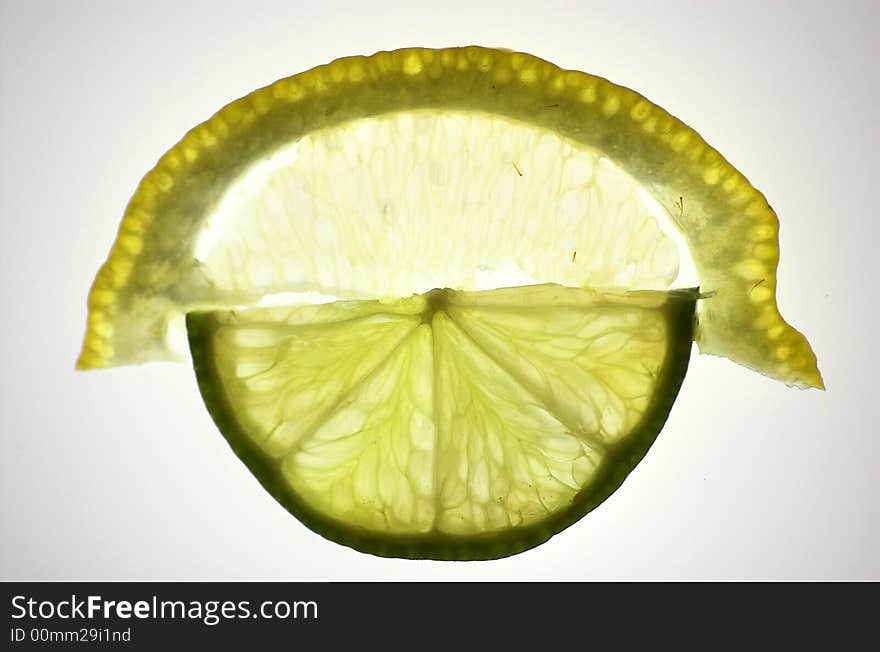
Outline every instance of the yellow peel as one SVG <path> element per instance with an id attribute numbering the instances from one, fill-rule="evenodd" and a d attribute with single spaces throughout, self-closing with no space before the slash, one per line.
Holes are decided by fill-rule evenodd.
<path id="1" fill-rule="evenodd" d="M 778 256 L 778 219 L 760 192 L 692 129 L 633 91 L 586 73 L 563 70 L 534 56 L 505 50 L 468 47 L 436 50 L 414 48 L 341 59 L 280 81 L 235 101 L 189 132 L 143 179 L 126 210 L 117 239 L 91 290 L 87 333 L 76 367 L 85 369 L 176 357 L 166 342 L 169 322 L 195 306 L 253 304 L 259 293 L 219 291 L 193 256 L 193 247 L 223 189 L 281 142 L 292 142 L 312 132 L 363 117 L 410 110 L 431 109 L 490 113 L 552 131 L 561 137 L 599 150 L 640 184 L 667 210 L 686 238 L 706 298 L 700 307 L 697 341 L 702 351 L 724 356 L 791 385 L 823 387 L 815 356 L 803 335 L 783 321 L 775 301 Z"/>

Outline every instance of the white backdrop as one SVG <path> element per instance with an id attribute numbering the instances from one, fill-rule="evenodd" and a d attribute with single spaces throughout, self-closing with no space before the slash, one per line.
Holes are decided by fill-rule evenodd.
<path id="1" fill-rule="evenodd" d="M 877 373 L 877 208 L 880 5 L 873 2 L 567 2 L 562 0 L 428 3 L 350 2 L 0 2 L 0 399 L 0 579 L 880 579 L 880 494 L 877 483 L 880 442 L 872 415 Z M 361 554 L 315 536 L 273 501 L 230 450 L 202 406 L 190 367 L 158 364 L 86 373 L 72 371 L 85 325 L 87 291 L 112 242 L 124 206 L 140 178 L 183 133 L 232 99 L 281 78 L 342 56 L 412 45 L 441 46 L 471 44 L 510 47 L 634 88 L 694 127 L 765 193 L 781 219 L 780 307 L 787 320 L 807 334 L 819 357 L 828 392 L 792 390 L 721 359 L 697 355 L 667 425 L 646 458 L 607 503 L 544 545 L 506 560 L 464 563 L 388 560 Z"/>

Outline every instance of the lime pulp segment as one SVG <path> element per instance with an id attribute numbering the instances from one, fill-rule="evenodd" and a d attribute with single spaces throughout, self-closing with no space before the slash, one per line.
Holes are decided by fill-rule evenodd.
<path id="1" fill-rule="evenodd" d="M 478 292 L 436 290 L 396 301 L 342 301 L 328 304 L 195 312 L 187 316 L 190 346 L 202 396 L 221 432 L 267 490 L 306 525 L 331 540 L 379 555 L 416 558 L 479 559 L 505 556 L 533 547 L 582 517 L 616 489 L 655 439 L 667 417 L 686 371 L 692 340 L 696 292 L 691 290 L 612 293 L 547 284 Z"/>

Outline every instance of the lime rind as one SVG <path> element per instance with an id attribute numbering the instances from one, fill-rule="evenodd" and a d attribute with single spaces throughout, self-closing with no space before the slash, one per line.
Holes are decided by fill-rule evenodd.
<path id="1" fill-rule="evenodd" d="M 204 401 L 215 422 L 232 448 L 271 495 L 310 529 L 331 540 L 367 553 L 392 557 L 461 560 L 491 559 L 515 554 L 538 545 L 575 522 L 597 506 L 619 487 L 629 473 L 644 456 L 666 421 L 687 369 L 692 344 L 696 291 L 677 291 L 666 294 L 665 302 L 653 308 L 663 314 L 667 324 L 666 354 L 657 375 L 656 384 L 642 418 L 624 439 L 603 443 L 603 460 L 595 476 L 562 508 L 552 512 L 545 518 L 520 526 L 458 534 L 435 529 L 420 533 L 383 531 L 328 515 L 293 489 L 290 476 L 277 457 L 261 446 L 241 419 L 241 409 L 234 406 L 217 364 L 217 343 L 218 316 L 227 313 L 197 312 L 186 315 L 195 372 Z M 423 331 L 428 327 L 424 324 L 416 331 Z"/>

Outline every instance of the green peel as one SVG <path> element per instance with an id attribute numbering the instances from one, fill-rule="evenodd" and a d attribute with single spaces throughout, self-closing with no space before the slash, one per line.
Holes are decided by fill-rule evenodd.
<path id="1" fill-rule="evenodd" d="M 610 495 L 645 454 L 664 424 L 688 367 L 697 291 L 612 293 L 544 285 L 471 293 L 437 290 L 401 301 L 339 302 L 325 305 L 190 313 L 186 319 L 195 371 L 205 404 L 227 441 L 269 493 L 309 528 L 335 542 L 381 556 L 462 560 L 504 557 L 534 547 L 584 516 Z"/>

